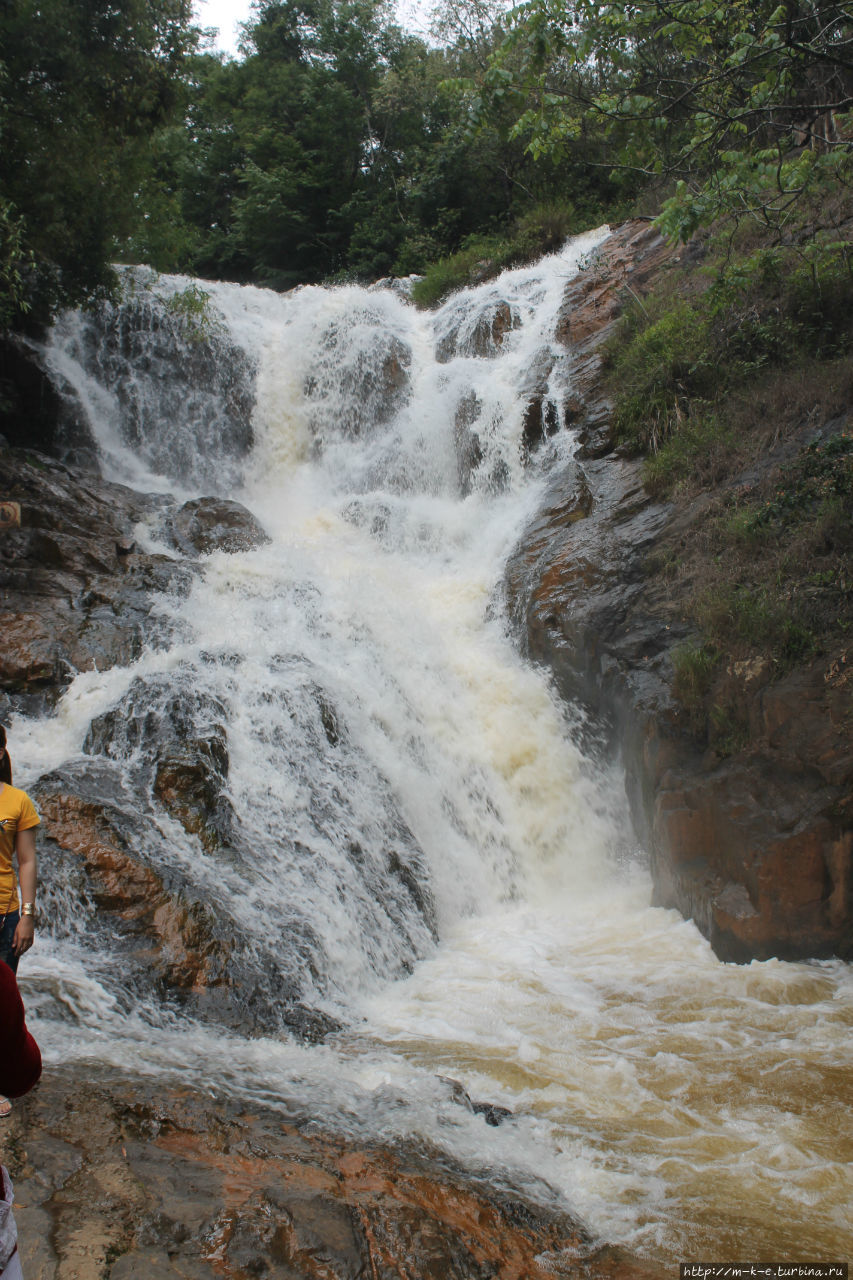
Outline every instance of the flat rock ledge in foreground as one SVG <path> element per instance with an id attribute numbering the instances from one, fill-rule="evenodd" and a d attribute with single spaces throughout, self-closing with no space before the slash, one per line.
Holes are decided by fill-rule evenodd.
<path id="1" fill-rule="evenodd" d="M 567 1215 L 536 1207 L 463 1174 L 434 1152 L 395 1150 L 355 1143 L 287 1118 L 284 1113 L 220 1100 L 148 1080 L 129 1079 L 79 1066 L 48 1071 L 35 1092 L 18 1102 L 5 1128 L 4 1158 L 13 1178 L 23 1271 L 28 1280 L 234 1280 L 252 1277 L 286 1280 L 539 1280 L 560 1277 L 582 1280 L 660 1280 L 662 1271 L 595 1242 Z"/>

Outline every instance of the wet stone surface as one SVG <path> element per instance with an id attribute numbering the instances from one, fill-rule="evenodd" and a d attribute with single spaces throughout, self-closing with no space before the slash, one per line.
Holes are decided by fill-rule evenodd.
<path id="1" fill-rule="evenodd" d="M 22 1267 L 27 1280 L 223 1279 L 325 1280 L 543 1280 L 554 1276 L 582 1280 L 657 1280 L 660 1270 L 597 1242 L 568 1213 L 542 1207 L 471 1178 L 436 1151 L 366 1145 L 278 1112 L 80 1065 L 49 1069 L 33 1093 L 18 1102 L 4 1129 L 4 1158 L 14 1182 Z"/>
<path id="2" fill-rule="evenodd" d="M 188 589 L 195 570 L 166 554 L 145 553 L 136 545 L 134 529 L 141 522 L 159 520 L 169 504 L 166 499 L 138 493 L 31 451 L 6 449 L 0 453 L 0 487 L 5 496 L 21 504 L 21 528 L 0 535 L 0 583 L 6 641 L 0 655 L 0 714 L 15 710 L 37 715 L 53 706 L 77 672 L 129 663 L 140 654 L 143 644 L 167 640 L 162 622 L 150 614 L 154 595 Z"/>
<path id="3" fill-rule="evenodd" d="M 0 532 L 0 599 L 3 605 L 5 642 L 0 653 L 0 716 L 17 710 L 33 716 L 51 710 L 78 672 L 129 664 L 139 656 L 144 645 L 165 645 L 169 640 L 169 625 L 151 609 L 157 595 L 186 595 L 201 568 L 198 557 L 203 553 L 247 550 L 268 540 L 255 519 L 241 504 L 218 498 L 203 498 L 178 508 L 172 498 L 140 493 L 31 450 L 0 448 L 0 493 L 21 505 L 21 528 Z M 163 541 L 163 551 L 145 551 L 136 537 L 139 525 L 145 525 Z"/>

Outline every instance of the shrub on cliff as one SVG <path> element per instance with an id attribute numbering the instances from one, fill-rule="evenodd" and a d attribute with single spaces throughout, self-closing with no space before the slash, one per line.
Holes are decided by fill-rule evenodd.
<path id="1" fill-rule="evenodd" d="M 555 199 L 533 207 L 520 216 L 514 225 L 501 235 L 476 235 L 469 237 L 457 253 L 442 258 L 428 267 L 422 279 L 416 282 L 412 292 L 413 301 L 420 307 L 433 307 L 454 291 L 494 277 L 505 268 L 524 265 L 558 249 L 569 237 L 597 224 L 603 219 L 601 208 L 588 204 L 580 211 L 572 202 Z"/>
<path id="2" fill-rule="evenodd" d="M 690 475 L 718 438 L 729 448 L 728 415 L 719 411 L 725 397 L 769 371 L 812 360 L 834 358 L 848 349 L 853 331 L 853 247 L 845 240 L 815 238 L 808 246 L 771 246 L 732 259 L 719 244 L 709 257 L 699 286 L 695 272 L 682 278 L 688 297 L 674 288 L 628 308 L 622 328 L 607 353 L 608 385 L 614 400 L 614 426 L 619 440 L 651 455 L 645 478 L 651 490 L 663 494 Z"/>
<path id="3" fill-rule="evenodd" d="M 648 572 L 659 577 L 679 619 L 693 625 L 693 638 L 673 654 L 673 694 L 684 709 L 690 730 L 724 757 L 747 746 L 754 730 L 744 693 L 744 680 L 752 689 L 814 662 L 843 669 L 853 620 L 853 370 L 853 278 L 850 246 L 842 239 L 816 237 L 803 245 L 752 244 L 738 255 L 724 236 L 710 244 L 701 269 L 673 270 L 654 296 L 632 305 L 609 349 L 607 378 L 622 446 L 645 455 L 644 482 L 653 495 L 673 501 L 685 514 L 675 522 L 680 531 L 648 564 Z M 701 502 L 701 517 L 689 509 Z"/>

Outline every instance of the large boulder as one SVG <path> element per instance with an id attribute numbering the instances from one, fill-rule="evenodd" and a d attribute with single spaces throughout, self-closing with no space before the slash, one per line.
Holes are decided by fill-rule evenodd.
<path id="1" fill-rule="evenodd" d="M 207 554 L 219 550 L 229 553 L 247 551 L 270 541 L 257 520 L 243 505 L 233 500 L 217 497 L 204 497 L 186 502 L 175 514 L 171 523 L 172 536 L 182 552 L 187 555 Z"/>

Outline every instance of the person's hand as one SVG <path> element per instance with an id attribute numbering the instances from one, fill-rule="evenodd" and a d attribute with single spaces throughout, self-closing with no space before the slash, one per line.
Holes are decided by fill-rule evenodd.
<path id="1" fill-rule="evenodd" d="M 17 925 L 13 940 L 13 950 L 15 955 L 20 958 L 33 944 L 35 927 L 33 918 L 29 916 L 22 916 Z"/>

